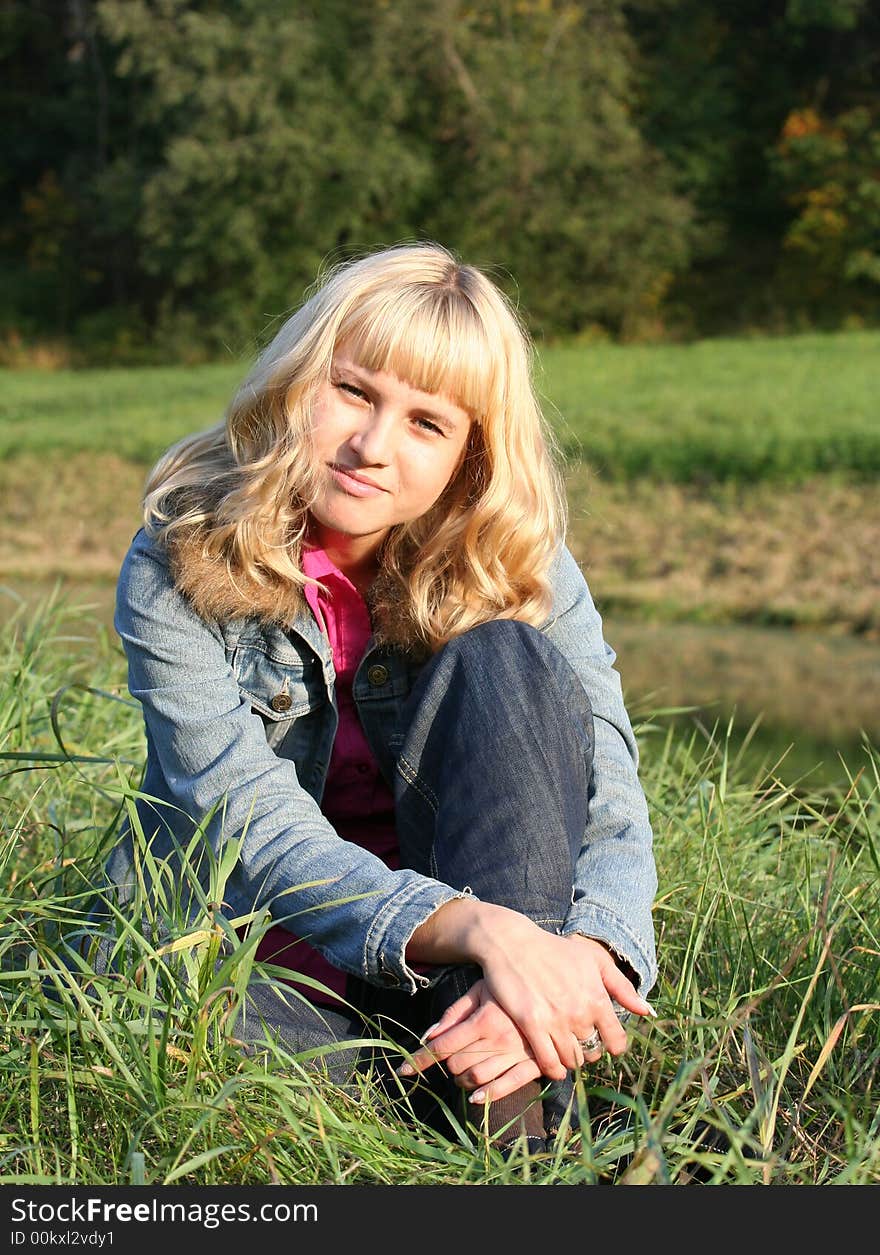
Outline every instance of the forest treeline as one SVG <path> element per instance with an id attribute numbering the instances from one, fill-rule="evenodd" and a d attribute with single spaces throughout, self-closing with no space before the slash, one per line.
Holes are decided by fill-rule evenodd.
<path id="1" fill-rule="evenodd" d="M 5 0 L 0 6 L 0 101 L 4 116 L 5 159 L 0 177 L 0 354 L 7 363 L 45 341 L 67 346 L 72 361 L 192 360 L 246 350 L 300 299 L 320 266 L 398 239 L 435 238 L 487 269 L 515 296 L 539 338 L 608 336 L 628 340 L 876 324 L 880 316 L 880 6 L 867 0 L 290 0 Z"/>

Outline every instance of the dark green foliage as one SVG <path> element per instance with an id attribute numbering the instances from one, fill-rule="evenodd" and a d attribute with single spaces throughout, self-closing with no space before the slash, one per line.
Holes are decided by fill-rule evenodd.
<path id="1" fill-rule="evenodd" d="M 721 0 L 361 0 L 285 0 L 36 0 L 0 10 L 0 106 L 8 120 L 0 203 L 0 257 L 5 279 L 0 307 L 0 356 L 13 363 L 19 345 L 54 339 L 75 345 L 74 361 L 192 360 L 251 349 L 301 297 L 321 265 L 395 240 L 434 237 L 492 272 L 519 302 L 538 336 L 603 333 L 627 339 L 875 321 L 880 308 L 877 153 L 880 17 L 865 0 L 747 0 L 736 7 Z"/>
<path id="2" fill-rule="evenodd" d="M 354 235 L 362 245 L 378 244 L 399 229 L 399 216 L 427 174 L 424 160 L 396 135 L 393 124 L 364 107 L 344 67 L 334 64 L 333 46 L 309 6 L 248 0 L 235 4 L 146 4 L 107 0 L 98 7 L 103 30 L 118 51 L 117 76 L 145 83 L 140 124 L 161 129 L 162 151 L 141 175 L 121 153 L 112 167 L 120 182 L 142 178 L 137 234 L 142 268 L 161 282 L 162 295 L 154 314 L 164 340 L 239 346 L 272 316 L 280 316 L 299 298 L 325 256 Z"/>
<path id="3" fill-rule="evenodd" d="M 689 209 L 673 192 L 668 165 L 644 141 L 632 117 L 634 86 L 630 67 L 634 51 L 619 5 L 596 0 L 578 4 L 462 4 L 410 0 L 378 7 L 375 46 L 389 50 L 391 75 L 410 96 L 409 115 L 429 149 L 433 176 L 430 201 L 420 204 L 419 227 L 485 266 L 520 299 L 536 331 L 573 333 L 597 324 L 632 336 L 654 322 L 659 301 L 672 274 L 686 263 Z"/>
<path id="4" fill-rule="evenodd" d="M 880 196 L 876 150 L 880 98 L 877 89 L 880 60 L 880 11 L 866 0 L 745 0 L 734 6 L 723 0 L 636 0 L 625 7 L 641 57 L 641 125 L 646 138 L 666 155 L 676 172 L 676 188 L 695 208 L 697 231 L 693 263 L 669 293 L 668 312 L 701 334 L 764 328 L 841 326 L 849 313 L 867 321 L 880 314 L 880 286 L 873 277 L 866 236 L 876 240 L 877 201 Z M 812 217 L 829 206 L 843 220 L 817 231 Z M 806 131 L 813 136 L 813 145 L 801 143 Z"/>

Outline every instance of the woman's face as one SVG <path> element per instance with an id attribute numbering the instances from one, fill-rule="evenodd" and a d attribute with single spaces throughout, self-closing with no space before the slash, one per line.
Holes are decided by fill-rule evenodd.
<path id="1" fill-rule="evenodd" d="M 329 380 L 320 387 L 312 412 L 312 431 L 315 454 L 323 475 L 321 492 L 311 511 L 314 540 L 324 548 L 342 546 L 362 557 L 376 551 L 392 526 L 418 519 L 436 502 L 463 462 L 471 423 L 469 414 L 445 396 L 419 391 L 391 373 L 371 371 L 359 365 L 344 347 L 337 350 L 332 361 Z"/>

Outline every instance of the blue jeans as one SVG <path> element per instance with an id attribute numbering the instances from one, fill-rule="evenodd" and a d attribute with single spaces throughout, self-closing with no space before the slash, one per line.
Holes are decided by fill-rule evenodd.
<path id="1" fill-rule="evenodd" d="M 469 887 L 476 897 L 515 909 L 548 931 L 559 931 L 571 905 L 574 868 L 587 823 L 593 750 L 593 722 L 590 703 L 577 676 L 561 652 L 538 631 L 520 622 L 501 620 L 483 624 L 446 644 L 423 669 L 403 711 L 395 788 L 395 817 L 402 864 L 461 890 Z M 365 1036 L 364 1021 L 411 1051 L 421 1033 L 481 975 L 477 966 L 461 965 L 446 968 L 431 987 L 412 995 L 348 978 L 347 999 L 360 1011 L 358 1017 L 288 999 L 287 1007 L 264 985 L 253 986 L 243 1037 L 260 1040 L 254 1021 L 261 1017 L 287 1048 L 297 1051 L 337 1041 L 341 1048 L 324 1056 L 330 1079 L 343 1083 L 370 1055 L 361 1048 L 345 1050 L 345 1041 Z M 545 1121 L 557 1124 L 573 1090 L 570 1079 L 552 1084 L 545 1105 Z M 462 1097 L 436 1067 L 424 1079 L 447 1105 Z"/>

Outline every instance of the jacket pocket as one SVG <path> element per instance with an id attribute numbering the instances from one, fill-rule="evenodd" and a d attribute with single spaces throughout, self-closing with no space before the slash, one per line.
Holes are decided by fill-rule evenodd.
<path id="1" fill-rule="evenodd" d="M 231 663 L 243 699 L 263 720 L 269 745 L 276 747 L 284 740 L 292 722 L 322 707 L 327 699 L 320 664 L 316 659 L 294 658 L 281 661 L 255 643 L 240 643 L 234 651 Z"/>

